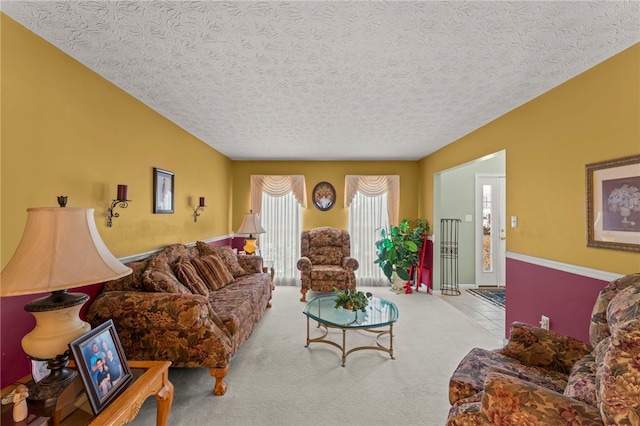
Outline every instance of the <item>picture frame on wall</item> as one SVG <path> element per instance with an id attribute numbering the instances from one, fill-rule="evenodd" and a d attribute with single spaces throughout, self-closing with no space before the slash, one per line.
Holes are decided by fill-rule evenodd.
<path id="1" fill-rule="evenodd" d="M 87 397 L 93 412 L 97 415 L 101 411 L 128 386 L 133 377 L 112 320 L 108 320 L 69 344 L 86 391 Z"/>
<path id="2" fill-rule="evenodd" d="M 314 206 L 319 210 L 323 211 L 327 211 L 331 209 L 334 205 L 336 200 L 336 192 L 334 187 L 330 183 L 322 181 L 316 184 L 314 188 L 312 193 L 313 201 Z"/>
<path id="3" fill-rule="evenodd" d="M 625 157 L 586 165 L 587 228 L 587 246 L 591 247 L 634 252 L 640 252 L 640 155 Z"/>
<path id="4" fill-rule="evenodd" d="M 154 202 L 153 214 L 174 214 L 174 205 L 175 195 L 174 191 L 175 185 L 174 173 L 158 168 L 154 168 L 153 182 L 154 188 L 154 197 L 153 204 Z"/>

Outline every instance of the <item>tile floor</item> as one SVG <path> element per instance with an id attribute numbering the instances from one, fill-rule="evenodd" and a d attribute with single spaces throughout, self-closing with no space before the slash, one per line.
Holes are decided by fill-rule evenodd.
<path id="1" fill-rule="evenodd" d="M 501 338 L 505 338 L 505 310 L 469 292 L 464 288 L 460 288 L 461 295 L 456 296 L 440 295 L 441 298 L 472 319 L 477 323 L 483 327 Z"/>

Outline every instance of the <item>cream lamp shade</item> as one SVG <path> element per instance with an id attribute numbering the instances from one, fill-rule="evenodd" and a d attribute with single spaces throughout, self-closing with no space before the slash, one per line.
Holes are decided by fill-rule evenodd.
<path id="1" fill-rule="evenodd" d="M 253 213 L 250 209 L 250 213 L 245 214 L 241 227 L 237 231 L 238 234 L 249 234 L 245 241 L 244 251 L 249 254 L 253 254 L 257 251 L 256 243 L 256 239 L 253 235 L 261 234 L 267 231 L 261 226 L 259 215 Z"/>
<path id="2" fill-rule="evenodd" d="M 58 207 L 54 208 L 29 208 L 26 225 L 22 238 L 14 254 L 0 275 L 0 296 L 13 296 L 54 292 L 47 297 L 36 299 L 24 307 L 33 314 L 37 323 L 35 329 L 22 339 L 22 347 L 30 357 L 40 360 L 49 360 L 68 353 L 68 344 L 90 330 L 90 325 L 79 318 L 79 311 L 88 298 L 84 293 L 67 293 L 65 289 L 108 281 L 127 275 L 132 271 L 114 257 L 101 239 L 94 221 L 94 209 Z"/>

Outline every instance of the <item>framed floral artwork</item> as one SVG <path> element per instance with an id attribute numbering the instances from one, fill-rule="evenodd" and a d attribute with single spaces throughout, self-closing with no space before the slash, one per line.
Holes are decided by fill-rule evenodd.
<path id="1" fill-rule="evenodd" d="M 174 173 L 164 170 L 158 168 L 154 168 L 153 180 L 154 184 L 154 197 L 153 212 L 154 214 L 163 213 L 167 213 L 171 214 L 174 213 L 174 188 L 175 184 L 174 179 Z"/>
<path id="2" fill-rule="evenodd" d="M 336 198 L 336 192 L 334 188 L 330 183 L 326 182 L 321 182 L 314 186 L 312 196 L 313 194 L 313 202 L 316 208 L 322 211 L 326 211 L 331 209 L 334 206 Z"/>
<path id="3" fill-rule="evenodd" d="M 587 226 L 587 246 L 634 252 L 640 252 L 640 154 L 586 165 Z"/>

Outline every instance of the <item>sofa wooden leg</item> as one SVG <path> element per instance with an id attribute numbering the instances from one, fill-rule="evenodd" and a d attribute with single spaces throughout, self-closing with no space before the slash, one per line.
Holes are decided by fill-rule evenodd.
<path id="1" fill-rule="evenodd" d="M 307 288 L 302 288 L 300 291 L 302 295 L 302 297 L 300 299 L 301 302 L 306 302 L 306 294 L 308 290 Z"/>
<path id="2" fill-rule="evenodd" d="M 210 375 L 216 379 L 215 384 L 213 392 L 215 396 L 221 396 L 225 394 L 227 389 L 227 385 L 224 381 L 224 377 L 225 377 L 229 369 L 229 365 L 222 368 L 210 368 Z"/>

